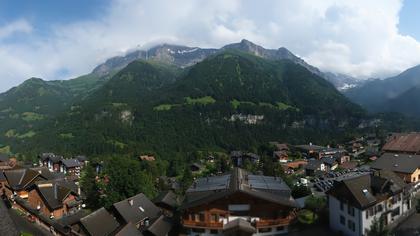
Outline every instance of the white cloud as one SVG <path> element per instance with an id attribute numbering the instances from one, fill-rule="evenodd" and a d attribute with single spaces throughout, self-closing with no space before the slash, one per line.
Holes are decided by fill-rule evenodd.
<path id="1" fill-rule="evenodd" d="M 32 26 L 26 20 L 20 19 L 7 24 L 8 25 L 0 26 L 0 40 L 4 39 L 17 33 L 30 33 L 32 30 Z"/>
<path id="2" fill-rule="evenodd" d="M 48 79 L 61 79 L 86 73 L 109 57 L 117 55 L 137 46 L 166 41 L 193 46 L 212 47 L 219 47 L 245 38 L 269 48 L 286 47 L 312 64 L 324 70 L 344 73 L 363 78 L 374 76 L 384 76 L 395 73 L 420 63 L 420 43 L 410 36 L 401 35 L 398 31 L 399 12 L 403 4 L 402 0 L 355 0 L 351 1 L 333 0 L 314 1 L 310 0 L 290 0 L 286 1 L 268 0 L 255 1 L 251 0 L 217 0 L 213 1 L 195 0 L 181 0 L 177 1 L 163 0 L 148 1 L 144 0 L 114 0 L 101 18 L 95 20 L 74 22 L 66 25 L 55 25 L 50 28 L 48 36 L 38 34 L 26 20 L 19 20 L 0 27 L 0 89 L 4 90 L 32 76 Z M 13 37 L 18 33 L 25 33 L 26 40 L 13 42 L 1 40 Z M 63 71 L 68 73 L 63 77 Z"/>

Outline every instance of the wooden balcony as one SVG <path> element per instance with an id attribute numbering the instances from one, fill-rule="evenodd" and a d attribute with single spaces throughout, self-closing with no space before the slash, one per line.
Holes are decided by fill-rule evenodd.
<path id="1" fill-rule="evenodd" d="M 293 219 L 293 217 L 288 217 L 284 218 L 274 219 L 260 220 L 255 222 L 255 227 L 257 228 L 271 226 L 282 226 L 289 225 L 290 223 Z"/>
<path id="2" fill-rule="evenodd" d="M 221 222 L 199 222 L 188 220 L 183 220 L 182 224 L 183 224 L 184 227 L 202 228 L 213 229 L 222 229 L 223 227 L 223 223 Z"/>

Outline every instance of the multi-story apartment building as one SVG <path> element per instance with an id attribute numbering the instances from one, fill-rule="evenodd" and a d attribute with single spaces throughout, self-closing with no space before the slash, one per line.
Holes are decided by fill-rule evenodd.
<path id="1" fill-rule="evenodd" d="M 288 232 L 288 227 L 290 223 L 295 217 L 295 210 L 298 206 L 292 197 L 290 189 L 281 178 L 258 175 L 253 175 L 242 169 L 235 167 L 232 173 L 226 175 L 197 179 L 186 192 L 186 199 L 181 207 L 182 215 L 182 223 L 187 235 L 271 235 L 275 235 Z"/>
<path id="2" fill-rule="evenodd" d="M 366 235 L 375 219 L 381 220 L 389 227 L 393 227 L 405 217 L 411 208 L 411 196 L 407 184 L 393 172 L 387 171 L 378 171 L 373 174 L 369 174 L 336 182 L 332 188 L 327 192 L 328 198 L 330 227 L 333 231 L 340 232 L 345 235 L 358 236 Z"/>

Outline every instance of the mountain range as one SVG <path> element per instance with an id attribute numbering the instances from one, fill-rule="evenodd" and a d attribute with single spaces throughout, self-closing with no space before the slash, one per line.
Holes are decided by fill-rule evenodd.
<path id="1" fill-rule="evenodd" d="M 393 77 L 387 78 L 382 80 L 378 79 L 369 81 L 362 85 L 347 90 L 343 93 L 356 103 L 358 103 L 369 111 L 374 112 L 399 112 L 403 114 L 415 117 L 420 117 L 420 66 L 415 66 Z"/>
<path id="2" fill-rule="evenodd" d="M 166 158 L 184 157 L 185 153 L 197 150 L 215 150 L 250 149 L 272 140 L 282 140 L 290 142 L 308 142 L 314 139 L 326 142 L 331 137 L 343 136 L 346 130 L 356 127 L 365 116 L 363 109 L 351 102 L 324 78 L 324 74 L 283 47 L 277 50 L 265 49 L 246 40 L 228 45 L 220 49 L 204 49 L 164 44 L 145 51 L 135 51 L 123 57 L 112 58 L 95 68 L 90 74 L 66 81 L 45 81 L 35 78 L 29 79 L 22 84 L 0 95 L 0 142 L 3 147 L 0 151 L 19 153 L 29 157 L 39 152 L 52 151 L 64 153 L 83 153 L 89 155 L 152 152 Z"/>

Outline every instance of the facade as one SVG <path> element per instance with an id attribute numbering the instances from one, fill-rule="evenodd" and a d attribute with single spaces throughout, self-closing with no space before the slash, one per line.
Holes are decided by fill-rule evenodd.
<path id="1" fill-rule="evenodd" d="M 186 193 L 186 199 L 181 207 L 182 215 L 182 225 L 187 235 L 273 235 L 287 233 L 289 224 L 295 217 L 295 210 L 298 206 L 291 196 L 291 192 L 289 188 L 280 178 L 258 175 L 253 175 L 240 168 L 234 168 L 231 174 L 220 176 L 197 179 Z"/>
<path id="2" fill-rule="evenodd" d="M 366 235 L 374 220 L 382 220 L 387 227 L 391 228 L 406 217 L 411 208 L 411 194 L 406 183 L 392 172 L 386 171 L 378 171 L 373 174 L 364 175 L 357 177 L 336 182 L 332 188 L 327 192 L 328 198 L 330 228 L 336 232 L 340 232 L 345 235 L 358 236 Z"/>
<path id="3" fill-rule="evenodd" d="M 43 153 L 38 156 L 40 166 L 44 166 L 49 168 L 48 169 L 52 172 L 60 172 L 60 161 L 64 158 L 61 156 L 56 155 L 53 153 Z"/>
<path id="4" fill-rule="evenodd" d="M 83 166 L 83 163 L 79 162 L 79 160 L 77 159 L 63 159 L 61 160 L 60 161 L 60 172 L 70 176 L 80 177 L 80 173 Z"/>
<path id="5" fill-rule="evenodd" d="M 81 202 L 78 198 L 77 193 L 74 192 L 66 187 L 62 186 L 58 183 L 54 181 L 42 181 L 36 183 L 32 186 L 28 192 L 28 202 L 31 207 L 38 210 L 42 214 L 53 219 L 58 219 L 64 216 L 73 214 L 77 212 L 80 208 Z"/>

